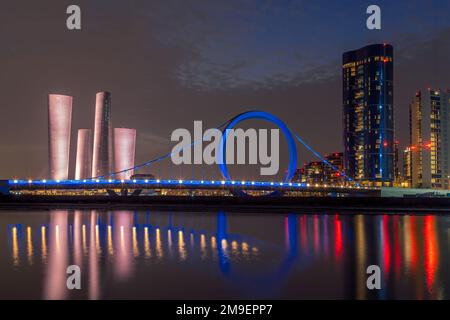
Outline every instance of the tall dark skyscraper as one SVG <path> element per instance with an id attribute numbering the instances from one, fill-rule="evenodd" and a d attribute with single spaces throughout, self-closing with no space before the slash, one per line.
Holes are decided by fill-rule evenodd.
<path id="1" fill-rule="evenodd" d="M 394 170 L 394 123 L 393 100 L 393 47 L 388 44 L 373 44 L 354 51 L 350 51 L 343 54 L 343 113 L 344 145 L 344 166 L 347 175 L 364 184 L 375 186 L 392 185 L 395 177 Z"/>

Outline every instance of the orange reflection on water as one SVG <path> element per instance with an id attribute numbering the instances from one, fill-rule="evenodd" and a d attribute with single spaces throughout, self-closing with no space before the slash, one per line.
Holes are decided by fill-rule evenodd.
<path id="1" fill-rule="evenodd" d="M 32 238 L 32 234 L 31 227 L 28 226 L 27 229 L 27 250 L 28 264 L 31 265 L 33 264 L 33 249 Z"/>
<path id="2" fill-rule="evenodd" d="M 107 249 L 109 256 L 113 256 L 114 254 L 113 244 L 112 237 L 112 227 L 113 226 L 109 225 L 107 227 Z"/>
<path id="3" fill-rule="evenodd" d="M 139 249 L 138 245 L 137 236 L 136 228 L 137 227 L 133 226 L 132 231 L 133 249 L 133 255 L 136 257 L 140 256 L 139 255 Z"/>
<path id="4" fill-rule="evenodd" d="M 206 257 L 207 252 L 206 251 L 206 239 L 204 234 L 201 234 L 200 239 L 201 256 L 201 257 L 203 261 Z"/>
<path id="5" fill-rule="evenodd" d="M 160 230 L 158 227 L 156 230 L 156 253 L 158 258 L 162 258 L 163 257 L 163 253 L 162 249 L 161 240 Z"/>
<path id="6" fill-rule="evenodd" d="M 14 267 L 19 265 L 19 253 L 17 235 L 17 229 L 18 228 L 14 227 L 12 229 L 12 240 L 13 238 L 12 245 L 12 257 Z"/>
<path id="7" fill-rule="evenodd" d="M 179 230 L 178 233 L 178 248 L 180 260 L 185 260 L 186 258 L 186 253 L 187 255 L 184 239 L 183 231 Z"/>
<path id="8" fill-rule="evenodd" d="M 47 247 L 46 232 L 46 228 L 47 227 L 43 226 L 41 228 L 41 253 L 43 265 L 47 263 Z"/>
<path id="9" fill-rule="evenodd" d="M 149 238 L 148 227 L 145 227 L 144 230 L 144 245 L 145 257 L 147 258 L 151 257 L 151 253 L 150 244 Z"/>

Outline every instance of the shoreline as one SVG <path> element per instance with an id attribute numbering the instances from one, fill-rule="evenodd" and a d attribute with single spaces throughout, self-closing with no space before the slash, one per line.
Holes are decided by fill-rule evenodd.
<path id="1" fill-rule="evenodd" d="M 178 196 L 139 196 L 119 197 L 97 196 L 0 196 L 0 210 L 21 209 L 110 209 L 148 209 L 166 211 L 216 211 L 220 210 L 256 213 L 268 213 L 272 212 L 292 213 L 292 210 L 314 210 L 319 212 L 336 210 L 348 212 L 374 213 L 387 212 L 393 212 L 401 214 L 420 213 L 450 213 L 450 198 L 390 198 L 368 197 L 264 197 L 200 197 Z"/>

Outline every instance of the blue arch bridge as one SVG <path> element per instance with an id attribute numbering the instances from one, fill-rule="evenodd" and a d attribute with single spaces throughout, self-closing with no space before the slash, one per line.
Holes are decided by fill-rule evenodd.
<path id="1" fill-rule="evenodd" d="M 186 190 L 188 193 L 197 190 L 210 191 L 237 196 L 242 196 L 250 194 L 257 195 L 269 195 L 273 196 L 310 194 L 333 195 L 362 195 L 379 196 L 382 190 L 378 188 L 362 186 L 355 182 L 342 171 L 334 166 L 307 144 L 303 140 L 298 134 L 294 133 L 278 118 L 268 113 L 261 111 L 248 111 L 232 118 L 216 128 L 223 131 L 222 137 L 220 141 L 218 153 L 219 167 L 223 180 L 206 180 L 148 179 L 119 180 L 114 178 L 119 174 L 131 171 L 136 172 L 142 167 L 146 167 L 169 158 L 176 150 L 131 168 L 101 176 L 83 180 L 33 180 L 13 179 L 0 181 L 0 194 L 17 194 L 29 192 L 33 193 L 53 191 L 77 192 L 81 190 L 92 191 L 105 190 L 109 196 L 128 195 L 139 196 L 144 189 L 153 192 L 165 192 Z M 268 122 L 278 127 L 285 137 L 288 145 L 289 153 L 289 164 L 284 178 L 280 182 L 268 181 L 252 181 L 232 180 L 228 173 L 225 160 L 226 140 L 231 129 L 239 123 L 249 119 L 256 119 Z M 297 167 L 297 151 L 295 140 L 301 144 L 335 172 L 339 173 L 345 182 L 340 185 L 323 185 L 294 182 L 293 178 Z M 201 140 L 182 146 L 180 150 L 192 147 Z"/>
<path id="2" fill-rule="evenodd" d="M 151 180 L 145 179 L 141 180 L 137 179 L 133 180 L 115 180 L 111 179 L 105 180 L 98 179 L 96 180 L 82 180 L 13 180 L 3 181 L 3 188 L 4 193 L 14 193 L 26 191 L 50 191 L 62 190 L 66 191 L 93 190 L 106 190 L 110 196 L 114 196 L 118 195 L 115 190 L 122 190 L 121 195 L 132 195 L 137 196 L 141 194 L 143 190 L 156 190 L 160 191 L 173 190 L 180 190 L 192 191 L 196 190 L 217 191 L 234 196 L 245 195 L 241 192 L 247 191 L 248 192 L 253 191 L 261 194 L 280 195 L 291 195 L 305 193 L 314 194 L 341 195 L 345 194 L 354 195 L 380 195 L 380 189 L 357 186 L 337 186 L 313 185 L 302 183 L 286 182 L 240 181 L 220 180 L 222 181 L 208 180 Z"/>

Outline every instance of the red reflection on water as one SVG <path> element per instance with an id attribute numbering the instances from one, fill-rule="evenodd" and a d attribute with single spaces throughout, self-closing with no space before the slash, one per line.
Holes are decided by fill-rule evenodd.
<path id="1" fill-rule="evenodd" d="M 338 261 L 341 259 L 342 253 L 343 244 L 342 235 L 342 224 L 340 220 L 339 221 L 339 217 L 336 213 L 334 220 L 334 225 L 335 233 L 334 231 L 335 237 L 334 241 L 335 243 L 335 255 Z"/>
<path id="2" fill-rule="evenodd" d="M 386 278 L 389 273 L 390 269 L 391 257 L 391 251 L 388 226 L 388 221 L 389 217 L 387 215 L 383 215 L 382 218 L 382 242 L 383 258 L 384 274 Z"/>
<path id="3" fill-rule="evenodd" d="M 329 232 L 328 227 L 329 229 L 328 222 L 328 216 L 326 215 L 324 216 L 323 217 L 323 246 L 324 254 L 325 258 L 328 258 L 329 252 Z"/>
<path id="4" fill-rule="evenodd" d="M 401 254 L 400 249 L 399 228 L 399 217 L 394 215 L 393 220 L 393 231 L 394 251 L 394 265 L 395 273 L 399 275 L 401 264 Z"/>
<path id="5" fill-rule="evenodd" d="M 317 253 L 318 253 L 320 245 L 319 240 L 319 222 L 317 214 L 314 214 L 313 223 L 313 228 L 314 246 L 314 252 Z"/>
<path id="6" fill-rule="evenodd" d="M 435 217 L 430 215 L 425 217 L 424 223 L 425 251 L 425 267 L 426 281 L 427 287 L 430 293 L 433 291 L 433 287 L 435 278 L 436 271 L 438 266 L 438 256 L 437 239 L 435 225 Z"/>
<path id="7" fill-rule="evenodd" d="M 418 250 L 417 246 L 417 242 L 415 230 L 415 218 L 416 217 L 412 216 L 410 218 L 411 223 L 410 226 L 410 231 L 409 231 L 411 235 L 410 234 L 411 254 L 411 268 L 414 272 L 416 270 L 417 264 L 417 250 Z"/>
<path id="8" fill-rule="evenodd" d="M 300 217 L 300 235 L 301 247 L 303 252 L 306 252 L 307 248 L 307 219 L 306 215 L 304 215 Z"/>

